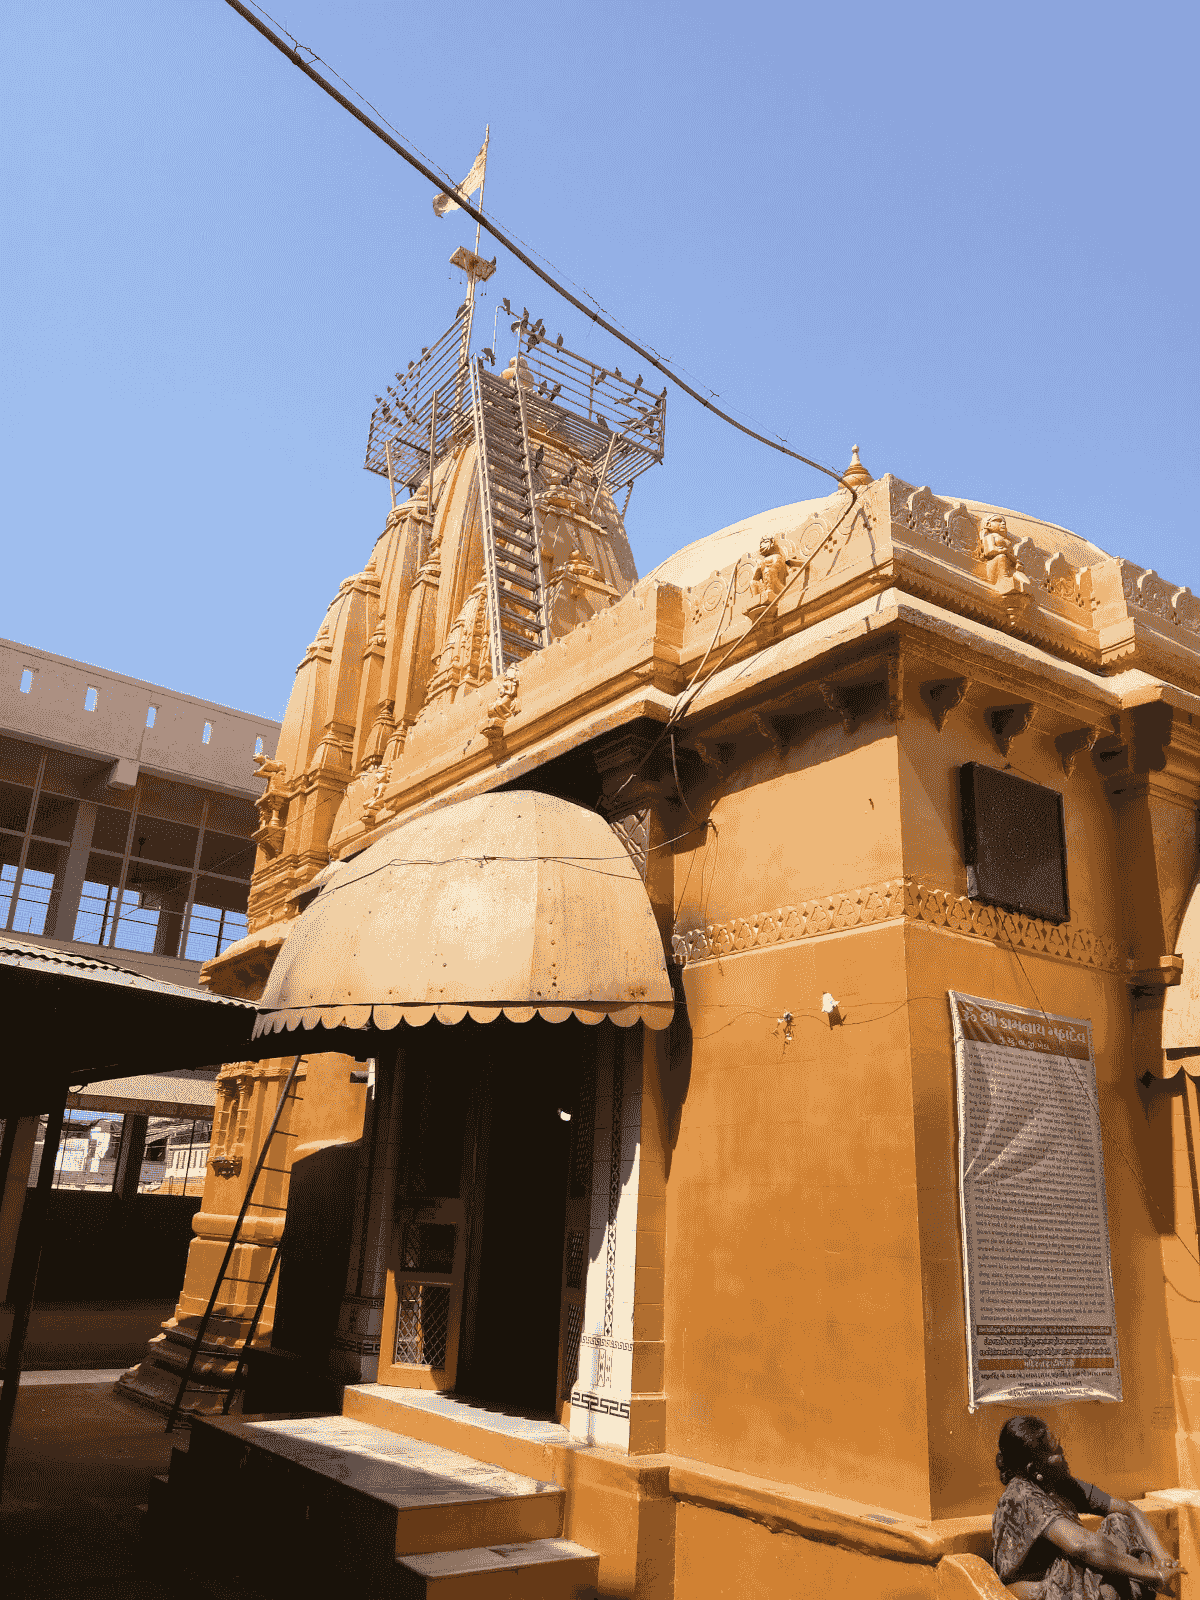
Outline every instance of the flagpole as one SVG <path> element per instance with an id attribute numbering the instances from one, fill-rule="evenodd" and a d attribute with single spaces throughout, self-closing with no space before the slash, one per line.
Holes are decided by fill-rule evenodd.
<path id="1" fill-rule="evenodd" d="M 459 362 L 460 378 L 456 387 L 455 406 L 456 416 L 462 409 L 462 388 L 461 373 L 468 359 L 472 332 L 476 281 L 475 275 L 472 271 L 468 276 L 467 313 L 464 323 Z M 478 210 L 482 210 L 486 180 L 486 166 L 488 145 L 490 141 L 490 121 L 485 127 L 485 139 L 483 149 L 483 172 L 480 185 Z M 475 255 L 478 255 L 481 232 L 481 225 L 477 219 Z"/>
<path id="2" fill-rule="evenodd" d="M 490 121 L 485 127 L 483 174 L 479 194 L 478 210 L 482 213 L 486 178 L 486 170 L 487 152 L 490 139 Z M 477 219 L 477 230 L 474 250 L 476 255 L 478 254 L 481 234 L 481 223 Z"/>

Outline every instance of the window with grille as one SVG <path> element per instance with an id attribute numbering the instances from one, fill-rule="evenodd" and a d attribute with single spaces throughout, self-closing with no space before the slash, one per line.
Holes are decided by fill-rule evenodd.
<path id="1" fill-rule="evenodd" d="M 391 1336 L 391 1382 L 408 1381 L 396 1369 L 424 1369 L 437 1386 L 453 1387 L 462 1301 L 466 1231 L 462 1190 L 467 1098 L 456 1075 L 410 1058 L 403 1070 L 403 1099 L 396 1223 L 388 1300 L 394 1295 L 394 1332 Z"/>

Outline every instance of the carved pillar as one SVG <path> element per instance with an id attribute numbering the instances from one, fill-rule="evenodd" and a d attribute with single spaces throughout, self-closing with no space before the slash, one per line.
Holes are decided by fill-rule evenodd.
<path id="1" fill-rule="evenodd" d="M 395 681 L 395 727 L 387 745 L 385 760 L 389 764 L 402 752 L 408 732 L 419 716 L 433 668 L 432 658 L 436 639 L 436 617 L 441 573 L 440 542 L 431 532 L 429 551 L 417 574 L 409 599 L 400 649 L 397 657 Z"/>
<path id="2" fill-rule="evenodd" d="M 382 758 L 386 735 L 380 740 L 377 729 L 380 716 L 385 716 L 390 725 L 391 703 L 382 698 L 383 670 L 388 632 L 385 618 L 381 615 L 376 622 L 363 657 L 358 706 L 356 717 L 352 766 L 355 774 L 367 768 L 378 766 Z"/>
<path id="3" fill-rule="evenodd" d="M 356 1178 L 352 1243 L 346 1281 L 330 1363 L 331 1374 L 339 1383 L 374 1383 L 378 1372 L 388 1256 L 392 1228 L 400 1132 L 403 1052 L 377 1063 L 373 1093 L 369 1096 Z"/>
<path id="4" fill-rule="evenodd" d="M 209 1168 L 201 1209 L 192 1220 L 194 1236 L 176 1312 L 153 1340 L 141 1364 L 122 1377 L 121 1384 L 141 1399 L 166 1408 L 171 1404 L 214 1283 L 291 1061 L 283 1059 L 257 1064 L 241 1063 L 221 1070 Z M 302 1063 L 243 1224 L 204 1343 L 195 1363 L 184 1411 L 210 1413 L 220 1409 L 283 1230 L 296 1114 L 303 1095 L 305 1067 Z M 259 1324 L 255 1345 L 270 1343 L 277 1277 Z"/>
<path id="5" fill-rule="evenodd" d="M 1116 822 L 1121 864 L 1120 880 L 1124 899 L 1128 970 L 1133 999 L 1134 1061 L 1137 1076 L 1162 1073 L 1162 1020 L 1166 989 L 1180 982 L 1183 961 L 1174 951 L 1186 897 L 1200 867 L 1196 812 L 1200 802 L 1200 747 L 1187 723 L 1173 725 L 1171 707 L 1156 701 L 1122 714 L 1120 732 L 1124 742 L 1114 750 L 1096 746 L 1099 761 L 1119 770 L 1109 773 L 1106 783 Z"/>
<path id="6" fill-rule="evenodd" d="M 605 1351 L 614 1371 L 627 1376 L 628 1420 L 623 1439 L 611 1439 L 636 1454 L 665 1450 L 666 1420 L 664 1318 L 666 1157 L 668 1138 L 662 1084 L 668 1066 L 667 1035 L 640 1026 L 618 1033 L 609 1103 L 598 1085 L 596 1176 L 602 1174 L 600 1145 L 607 1133 L 611 1148 L 603 1261 L 610 1277 L 615 1253 L 618 1314 L 622 1308 L 620 1284 L 629 1283 L 632 1295 L 625 1349 L 609 1346 L 586 1325 L 579 1370 L 580 1386 L 598 1370 L 606 1371 Z M 602 809 L 642 875 L 666 951 L 673 927 L 674 864 L 671 838 L 681 831 L 682 808 L 675 799 L 669 753 L 654 731 L 633 731 L 611 736 L 595 753 L 604 791 Z M 592 1318 L 592 1281 L 589 1273 L 587 1319 Z M 572 1406 L 572 1432 L 579 1432 L 577 1406 Z M 593 1231 L 600 1213 L 593 1189 Z M 593 1238 L 591 1253 L 595 1269 L 598 1240 Z M 622 1262 L 622 1252 L 632 1252 L 632 1261 Z"/>

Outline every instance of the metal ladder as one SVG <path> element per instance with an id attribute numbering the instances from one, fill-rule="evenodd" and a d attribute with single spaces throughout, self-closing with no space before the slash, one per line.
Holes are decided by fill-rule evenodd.
<path id="1" fill-rule="evenodd" d="M 470 367 L 472 412 L 476 442 L 492 670 L 497 681 L 508 669 L 548 643 L 548 609 L 539 546 L 539 523 L 536 509 L 523 396 L 518 382 L 511 385 L 488 371 L 478 356 Z"/>

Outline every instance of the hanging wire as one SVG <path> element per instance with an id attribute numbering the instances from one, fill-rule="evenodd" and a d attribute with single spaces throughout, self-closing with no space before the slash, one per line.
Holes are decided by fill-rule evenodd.
<path id="1" fill-rule="evenodd" d="M 725 423 L 758 442 L 827 476 L 842 487 L 854 488 L 844 484 L 840 473 L 747 425 L 715 404 L 678 373 L 673 364 L 633 337 L 599 309 L 599 303 L 589 293 L 590 307 L 540 264 L 507 233 L 475 207 L 442 170 L 420 155 L 400 136 L 388 131 L 375 108 L 371 117 L 318 72 L 311 62 L 320 60 L 360 101 L 362 97 L 309 47 L 301 45 L 289 32 L 283 38 L 262 20 L 267 14 L 258 7 L 260 16 L 239 0 L 225 0 L 228 5 L 344 109 L 469 215 L 479 226 L 555 292 L 592 321 L 652 365 L 679 388 Z"/>

